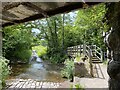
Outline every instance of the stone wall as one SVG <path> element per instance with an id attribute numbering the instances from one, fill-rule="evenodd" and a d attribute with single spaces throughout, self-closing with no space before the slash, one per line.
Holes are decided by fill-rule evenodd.
<path id="1" fill-rule="evenodd" d="M 110 30 L 110 31 L 107 41 L 108 46 L 110 51 L 109 54 L 111 57 L 112 58 L 109 58 L 108 68 L 107 71 L 110 77 L 109 82 L 109 90 L 120 90 L 120 2 L 116 2 L 112 3 L 107 3 L 106 6 L 108 9 L 107 13 L 106 14 L 107 22 L 109 26 Z"/>
<path id="2" fill-rule="evenodd" d="M 89 75 L 88 71 L 89 72 L 86 67 L 86 64 L 82 62 L 77 63 L 76 61 L 75 66 L 75 76 L 82 77 L 90 76 Z"/>
<path id="3" fill-rule="evenodd" d="M 0 31 L 0 56 L 2 56 L 2 31 Z"/>

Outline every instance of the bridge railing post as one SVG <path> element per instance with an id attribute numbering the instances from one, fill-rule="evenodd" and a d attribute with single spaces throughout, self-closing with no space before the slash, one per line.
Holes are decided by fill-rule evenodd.
<path id="1" fill-rule="evenodd" d="M 86 55 L 86 44 L 84 42 L 83 47 L 83 54 Z"/>
<path id="2" fill-rule="evenodd" d="M 103 63 L 103 52 L 100 48 L 101 56 L 101 60 Z"/>
<path id="3" fill-rule="evenodd" d="M 95 44 L 94 46 L 94 51 L 95 57 L 97 55 L 96 50 L 97 52 L 97 48 Z"/>
<path id="4" fill-rule="evenodd" d="M 75 46 L 75 56 L 77 56 L 77 46 Z"/>
<path id="5" fill-rule="evenodd" d="M 90 74 L 93 78 L 94 77 L 93 70 L 92 57 L 92 51 L 89 47 L 88 50 L 88 54 L 89 58 L 90 70 Z"/>
<path id="6" fill-rule="evenodd" d="M 80 57 L 81 55 L 81 45 L 79 45 L 80 53 Z"/>
<path id="7" fill-rule="evenodd" d="M 70 50 L 71 54 L 69 55 L 72 55 L 72 47 L 70 47 Z"/>

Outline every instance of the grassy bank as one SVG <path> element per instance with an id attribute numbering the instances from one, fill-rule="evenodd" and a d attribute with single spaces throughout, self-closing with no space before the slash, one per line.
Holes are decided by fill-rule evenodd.
<path id="1" fill-rule="evenodd" d="M 44 56 L 47 52 L 47 47 L 40 45 L 38 46 L 36 46 L 32 47 L 32 50 L 35 50 L 37 53 L 39 57 Z"/>

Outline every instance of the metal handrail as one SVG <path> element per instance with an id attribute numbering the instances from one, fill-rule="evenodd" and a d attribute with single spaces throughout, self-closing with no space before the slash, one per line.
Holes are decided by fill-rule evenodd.
<path id="1" fill-rule="evenodd" d="M 88 54 L 90 67 L 90 73 L 92 77 L 94 76 L 93 73 L 93 67 L 92 62 L 92 58 L 93 54 L 92 56 L 92 51 L 90 47 L 91 46 L 86 45 L 86 53 Z"/>
<path id="2" fill-rule="evenodd" d="M 94 52 L 95 50 L 95 55 L 99 60 L 103 61 L 103 52 L 100 47 L 96 46 L 97 45 L 92 45 Z"/>

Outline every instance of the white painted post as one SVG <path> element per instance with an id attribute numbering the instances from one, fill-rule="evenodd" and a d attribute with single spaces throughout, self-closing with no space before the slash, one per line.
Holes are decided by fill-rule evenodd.
<path id="1" fill-rule="evenodd" d="M 80 46 L 80 57 L 81 55 L 81 44 Z"/>
<path id="2" fill-rule="evenodd" d="M 95 49 L 95 57 L 96 55 L 97 46 L 95 45 L 94 49 L 95 47 L 94 51 Z"/>
<path id="3" fill-rule="evenodd" d="M 77 57 L 78 55 L 78 44 L 77 46 Z"/>
<path id="4" fill-rule="evenodd" d="M 107 47 L 107 61 L 109 61 L 108 55 L 109 57 L 109 51 Z"/>
<path id="5" fill-rule="evenodd" d="M 101 54 L 101 60 L 103 63 L 103 52 L 100 48 Z"/>

